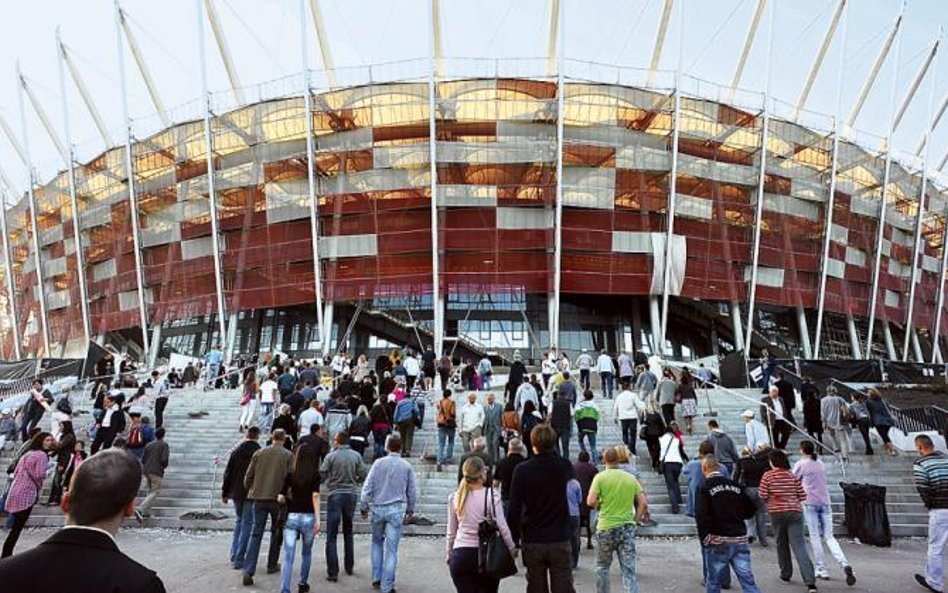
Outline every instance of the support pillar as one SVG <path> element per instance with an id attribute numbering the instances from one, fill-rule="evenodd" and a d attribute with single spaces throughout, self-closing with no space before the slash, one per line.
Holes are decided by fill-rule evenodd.
<path id="1" fill-rule="evenodd" d="M 920 343 L 916 329 L 912 327 L 911 332 L 911 339 L 912 343 L 913 353 L 915 357 L 915 362 L 924 362 L 924 359 Z"/>
<path id="2" fill-rule="evenodd" d="M 3 263 L 5 267 L 6 287 L 10 309 L 14 343 L 14 353 L 17 360 L 22 359 L 21 348 L 21 338 L 19 328 L 18 315 L 16 309 L 16 289 L 12 271 L 12 263 L 10 255 L 8 235 L 8 230 L 6 218 L 6 193 L 4 189 L 0 188 L 0 231 L 2 233 Z"/>
<path id="3" fill-rule="evenodd" d="M 438 0 L 429 0 L 429 62 L 428 66 L 429 132 L 430 220 L 431 225 L 432 273 L 432 293 L 434 350 L 439 353 L 444 347 L 444 311 L 440 273 L 440 258 L 437 163 L 437 126 L 436 117 L 437 113 L 436 90 L 436 50 L 436 39 L 440 34 L 439 13 Z"/>
<path id="4" fill-rule="evenodd" d="M 734 346 L 737 351 L 745 351 L 744 335 L 740 313 L 740 304 L 736 301 L 732 301 L 730 304 L 730 312 L 734 336 Z M 749 346 L 746 351 L 749 353 Z"/>
<path id="5" fill-rule="evenodd" d="M 556 75 L 557 91 L 556 150 L 556 176 L 554 226 L 554 248 L 553 311 L 551 316 L 550 339 L 552 347 L 559 347 L 561 287 L 562 283 L 562 231 L 563 209 L 563 161 L 565 94 L 564 71 L 564 13 L 559 1 L 554 1 L 553 6 L 557 12 L 554 16 L 558 24 L 556 32 L 559 37 L 556 44 L 557 71 Z"/>
<path id="6" fill-rule="evenodd" d="M 854 359 L 861 359 L 862 357 L 858 332 L 853 315 L 851 313 L 847 313 L 847 323 L 852 355 Z"/>
<path id="7" fill-rule="evenodd" d="M 634 352 L 642 350 L 642 345 L 641 341 L 642 331 L 640 300 L 636 299 L 632 308 L 631 329 L 632 336 L 631 343 L 631 347 Z M 617 347 L 617 353 L 619 350 Z"/>
<path id="8" fill-rule="evenodd" d="M 659 310 L 659 303 L 657 295 L 649 295 L 650 328 L 652 339 L 652 350 L 653 354 L 661 355 L 662 349 L 664 342 L 663 336 L 661 336 L 661 318 Z"/>
<path id="9" fill-rule="evenodd" d="M 710 329 L 711 353 L 715 356 L 719 356 L 719 348 L 718 344 L 719 340 L 717 326 L 717 321 L 713 320 L 712 319 Z"/>
<path id="10" fill-rule="evenodd" d="M 324 303 L 324 310 L 323 314 L 324 326 L 320 329 L 323 331 L 322 344 L 322 352 L 324 356 L 328 355 L 330 351 L 332 334 L 334 323 L 333 317 L 334 311 L 334 304 L 331 300 Z"/>
<path id="11" fill-rule="evenodd" d="M 884 342 L 885 342 L 886 349 L 889 360 L 898 360 L 897 353 L 895 346 L 894 341 L 888 321 L 883 321 Z"/>
<path id="12" fill-rule="evenodd" d="M 809 337 L 808 323 L 806 317 L 805 310 L 801 307 L 797 307 L 795 310 L 801 347 L 803 351 L 804 358 L 808 359 L 812 359 L 814 355 L 811 345 Z"/>
<path id="13" fill-rule="evenodd" d="M 147 365 L 148 369 L 155 369 L 162 339 L 162 325 L 159 323 L 152 326 L 151 345 L 148 352 Z"/>
<path id="14" fill-rule="evenodd" d="M 225 345 L 224 357 L 228 362 L 232 360 L 235 350 L 236 339 L 238 334 L 238 325 L 239 315 L 235 313 L 230 315 L 228 319 L 228 324 Z"/>

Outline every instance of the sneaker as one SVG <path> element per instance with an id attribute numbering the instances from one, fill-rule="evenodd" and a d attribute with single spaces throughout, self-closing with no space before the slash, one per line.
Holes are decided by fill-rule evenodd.
<path id="1" fill-rule="evenodd" d="M 857 581 L 851 566 L 844 566 L 844 572 L 846 576 L 846 584 L 851 587 L 855 585 Z"/>
<path id="2" fill-rule="evenodd" d="M 442 472 L 443 468 L 441 462 L 437 463 L 436 470 L 438 472 Z"/>
<path id="3" fill-rule="evenodd" d="M 780 577 L 780 580 L 783 585 L 789 585 L 791 584 L 791 580 L 790 578 L 786 578 Z"/>
<path id="4" fill-rule="evenodd" d="M 327 577 L 327 581 L 330 582 L 338 582 L 338 576 L 334 576 L 330 575 L 328 576 Z"/>
<path id="5" fill-rule="evenodd" d="M 245 586 L 253 586 L 254 583 L 252 575 L 245 573 L 244 572 L 243 577 L 242 584 Z"/>
<path id="6" fill-rule="evenodd" d="M 827 570 L 823 569 L 824 570 L 817 570 L 815 574 L 816 578 L 823 580 L 829 580 L 830 578 L 829 574 Z"/>
<path id="7" fill-rule="evenodd" d="M 807 593 L 818 593 L 818 590 L 815 584 L 813 584 L 807 586 Z"/>
<path id="8" fill-rule="evenodd" d="M 310 586 L 306 583 L 300 583 L 298 586 L 298 593 L 308 593 L 310 590 Z"/>
<path id="9" fill-rule="evenodd" d="M 380 581 L 373 581 L 372 584 L 372 588 L 375 589 L 380 589 L 381 585 Z"/>
<path id="10" fill-rule="evenodd" d="M 280 572 L 281 567 L 280 564 L 278 564 L 272 567 L 268 567 L 266 571 L 267 574 L 274 574 Z"/>
<path id="11" fill-rule="evenodd" d="M 345 571 L 347 575 L 351 576 L 353 573 L 353 568 L 349 567 L 351 568 L 345 568 Z"/>
<path id="12" fill-rule="evenodd" d="M 915 574 L 915 579 L 918 584 L 932 592 L 938 593 L 938 591 L 928 583 L 926 577 L 920 574 Z"/>

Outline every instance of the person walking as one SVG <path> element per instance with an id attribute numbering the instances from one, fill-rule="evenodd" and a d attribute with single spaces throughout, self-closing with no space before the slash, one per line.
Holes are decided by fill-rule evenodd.
<path id="1" fill-rule="evenodd" d="M 260 417 L 258 422 L 260 427 L 263 431 L 270 431 L 273 420 L 274 407 L 280 403 L 279 396 L 279 388 L 277 380 L 278 376 L 276 372 L 270 372 L 266 380 L 261 383 L 259 389 L 259 400 L 261 407 Z"/>
<path id="2" fill-rule="evenodd" d="M 559 392 L 553 402 L 549 420 L 549 424 L 557 434 L 558 451 L 560 455 L 567 459 L 569 458 L 569 445 L 571 437 L 574 410 L 573 405 L 563 392 Z"/>
<path id="3" fill-rule="evenodd" d="M 592 389 L 586 389 L 583 395 L 583 400 L 577 404 L 574 415 L 577 428 L 577 435 L 580 451 L 589 453 L 594 463 L 598 463 L 599 457 L 597 446 L 597 440 L 598 426 L 600 415 L 599 406 L 593 401 L 594 395 Z M 585 448 L 588 444 L 589 449 Z"/>
<path id="4" fill-rule="evenodd" d="M 811 441 L 802 441 L 799 448 L 802 458 L 793 465 L 792 472 L 801 483 L 806 494 L 803 509 L 804 518 L 809 535 L 816 577 L 820 579 L 829 580 L 829 575 L 823 553 L 823 542 L 844 572 L 847 585 L 852 586 L 857 582 L 854 572 L 833 533 L 833 520 L 830 496 L 827 485 L 826 469 L 822 461 L 817 457 L 815 444 Z"/>
<path id="5" fill-rule="evenodd" d="M 438 374 L 441 382 L 441 389 L 445 390 L 449 389 L 449 381 L 453 370 L 453 366 L 451 358 L 446 350 L 438 360 L 436 368 Z"/>
<path id="6" fill-rule="evenodd" d="M 588 452 L 580 451 L 574 464 L 574 473 L 581 489 L 580 522 L 579 526 L 580 530 L 585 527 L 587 544 L 585 549 L 592 550 L 593 548 L 592 542 L 593 524 L 590 508 L 586 502 L 591 487 L 592 481 L 598 472 L 596 465 L 592 463 Z"/>
<path id="7" fill-rule="evenodd" d="M 495 465 L 492 480 L 494 488 L 499 487 L 501 500 L 505 515 L 506 516 L 509 506 L 510 493 L 513 476 L 514 471 L 519 464 L 526 460 L 523 450 L 524 446 L 521 440 L 515 437 L 510 440 L 508 444 L 508 451 L 504 458 Z"/>
<path id="8" fill-rule="evenodd" d="M 351 449 L 364 458 L 364 454 L 369 435 L 371 434 L 371 423 L 367 406 L 359 404 L 348 430 L 349 441 L 349 445 Z"/>
<path id="9" fill-rule="evenodd" d="M 151 377 L 153 392 L 155 420 L 155 429 L 163 427 L 164 415 L 164 411 L 167 405 L 171 386 L 168 376 L 160 377 L 159 371 L 155 370 L 151 372 Z"/>
<path id="10" fill-rule="evenodd" d="M 257 382 L 255 373 L 248 373 L 244 380 L 242 397 L 240 401 L 241 412 L 239 422 L 239 430 L 242 432 L 250 428 L 260 397 L 260 391 Z"/>
<path id="11" fill-rule="evenodd" d="M 402 456 L 406 458 L 410 457 L 413 444 L 413 436 L 417 425 L 420 425 L 420 412 L 414 398 L 406 397 L 396 404 L 393 416 L 394 421 L 402 440 Z"/>
<path id="12" fill-rule="evenodd" d="M 614 421 L 618 422 L 621 429 L 622 441 L 635 456 L 636 452 L 636 441 L 638 426 L 638 422 L 640 411 L 638 398 L 632 390 L 628 381 L 622 381 L 622 389 L 615 399 L 613 406 L 613 413 Z"/>
<path id="13" fill-rule="evenodd" d="M 45 412 L 51 411 L 54 398 L 48 389 L 44 388 L 44 384 L 43 380 L 39 378 L 35 378 L 32 383 L 28 398 L 23 410 L 23 415 L 20 429 L 21 433 L 21 439 L 24 443 L 29 439 L 29 435 L 34 427 L 39 424 Z"/>
<path id="14" fill-rule="evenodd" d="M 315 536 L 320 530 L 319 510 L 320 506 L 320 476 L 317 470 L 318 461 L 311 447 L 298 447 L 294 453 L 291 473 L 286 477 L 284 486 L 277 500 L 286 506 L 287 517 L 283 532 L 284 558 L 281 575 L 281 593 L 290 593 L 297 541 L 302 540 L 298 593 L 306 593 L 310 590 L 308 579 L 311 566 L 312 547 Z"/>
<path id="15" fill-rule="evenodd" d="M 786 418 L 783 400 L 779 395 L 779 388 L 775 385 L 770 387 L 768 396 L 761 399 L 760 414 L 761 418 L 767 427 L 774 447 L 779 450 L 784 450 L 789 440 L 792 429 Z"/>
<path id="16" fill-rule="evenodd" d="M 503 433 L 502 416 L 505 408 L 495 401 L 495 397 L 492 392 L 488 392 L 486 396 L 486 401 L 483 406 L 484 412 L 483 434 L 486 440 L 486 452 L 489 459 L 489 465 L 495 465 L 500 461 L 501 438 Z"/>
<path id="17" fill-rule="evenodd" d="M 705 484 L 706 480 L 702 464 L 705 458 L 714 458 L 714 446 L 710 441 L 706 440 L 700 443 L 697 456 L 686 463 L 682 471 L 688 481 L 686 501 L 686 515 L 694 519 L 698 516 L 696 510 L 700 493 Z M 699 538 L 699 542 L 702 562 L 702 586 L 706 588 L 709 578 L 710 559 L 709 554 L 710 550 Z M 731 571 L 727 570 L 718 576 L 717 583 L 724 589 L 729 589 L 731 585 Z"/>
<path id="18" fill-rule="evenodd" d="M 164 439 L 166 432 L 164 428 L 160 428 L 155 431 L 155 439 L 145 446 L 141 459 L 144 475 L 148 489 L 148 494 L 135 510 L 135 517 L 140 522 L 150 516 L 150 511 L 161 491 L 161 486 L 165 471 L 169 464 L 170 458 L 170 449 L 168 444 Z"/>
<path id="19" fill-rule="evenodd" d="M 634 374 L 634 359 L 631 352 L 628 350 L 619 355 L 617 360 L 618 366 L 618 375 L 620 384 L 624 385 L 627 384 L 631 385 Z"/>
<path id="20" fill-rule="evenodd" d="M 530 434 L 533 456 L 517 466 L 513 473 L 508 511 L 508 521 L 514 542 L 520 544 L 523 564 L 526 571 L 527 593 L 575 593 L 571 566 L 570 527 L 569 512 L 566 494 L 567 484 L 575 475 L 570 461 L 556 454 L 556 432 L 548 425 L 542 424 L 532 429 Z"/>
<path id="21" fill-rule="evenodd" d="M 816 386 L 811 382 L 809 378 L 806 378 L 801 388 L 801 396 L 803 411 L 804 427 L 809 437 L 822 444 L 823 434 L 823 426 L 821 408 L 820 394 Z"/>
<path id="22" fill-rule="evenodd" d="M 931 438 L 925 434 L 916 436 L 914 441 L 919 457 L 913 464 L 914 481 L 916 488 L 929 515 L 929 524 L 927 562 L 924 574 L 916 574 L 915 579 L 920 585 L 934 592 L 941 592 L 944 588 L 944 553 L 948 540 L 948 455 L 937 451 Z"/>
<path id="23" fill-rule="evenodd" d="M 694 387 L 694 381 L 687 369 L 684 369 L 678 388 L 677 399 L 679 399 L 681 407 L 681 414 L 685 424 L 688 436 L 693 434 L 694 419 L 698 414 L 698 407 L 697 394 Z"/>
<path id="24" fill-rule="evenodd" d="M 707 548 L 708 570 L 706 581 L 706 593 L 719 593 L 730 578 L 730 571 L 733 570 L 744 593 L 760 593 L 753 575 L 744 519 L 755 514 L 754 504 L 741 486 L 723 474 L 719 461 L 713 456 L 707 456 L 701 462 L 706 484 L 700 489 L 695 511 L 699 539 L 703 548 Z"/>
<path id="25" fill-rule="evenodd" d="M 417 499 L 416 478 L 411 465 L 400 456 L 401 438 L 395 433 L 388 437 L 386 444 L 387 456 L 375 461 L 370 470 L 363 486 L 360 499 L 360 509 L 363 519 L 367 518 L 371 504 L 372 547 L 371 551 L 373 588 L 381 589 L 382 593 L 394 593 L 398 556 L 398 548 L 404 519 L 413 516 Z"/>
<path id="26" fill-rule="evenodd" d="M 789 583 L 793 573 L 791 558 L 791 550 L 795 558 L 803 581 L 809 593 L 817 593 L 814 569 L 806 548 L 802 510 L 802 504 L 806 499 L 806 493 L 802 485 L 790 471 L 786 453 L 780 450 L 773 450 L 770 455 L 771 470 L 764 475 L 761 481 L 758 493 L 760 498 L 767 503 L 776 542 L 781 582 Z"/>
<path id="27" fill-rule="evenodd" d="M 889 436 L 889 432 L 895 423 L 886 403 L 882 398 L 880 393 L 876 388 L 871 388 L 867 391 L 868 397 L 866 404 L 870 417 L 870 424 L 875 427 L 883 443 L 886 452 L 891 456 L 898 455 Z"/>
<path id="28" fill-rule="evenodd" d="M 516 558 L 517 550 L 505 517 L 500 495 L 490 486 L 484 461 L 478 457 L 471 457 L 462 465 L 463 477 L 456 491 L 451 493 L 448 498 L 446 553 L 451 577 L 457 593 L 498 593 L 499 580 L 483 574 L 480 569 L 480 528 L 485 521 L 493 521 L 512 556 Z"/>
<path id="29" fill-rule="evenodd" d="M 280 572 L 279 559 L 282 533 L 279 522 L 280 509 L 278 499 L 288 476 L 292 471 L 293 456 L 284 446 L 286 435 L 282 429 L 273 430 L 270 445 L 254 453 L 244 477 L 244 484 L 247 489 L 247 498 L 253 502 L 253 521 L 251 535 L 242 569 L 244 586 L 252 586 L 263 536 L 268 517 L 271 525 L 270 546 L 267 561 L 267 574 Z"/>
<path id="30" fill-rule="evenodd" d="M 683 465 L 689 460 L 685 454 L 683 441 L 676 434 L 677 424 L 673 422 L 666 427 L 666 431 L 659 440 L 659 447 L 661 451 L 659 462 L 669 495 L 672 514 L 679 514 L 682 500 L 679 480 Z"/>
<path id="31" fill-rule="evenodd" d="M 868 457 L 874 454 L 871 443 L 869 432 L 871 425 L 870 415 L 865 394 L 855 391 L 852 395 L 852 401 L 849 406 L 855 426 L 859 431 L 862 437 L 865 448 L 865 453 Z"/>
<path id="32" fill-rule="evenodd" d="M 821 401 L 821 414 L 823 425 L 835 445 L 835 451 L 840 454 L 844 462 L 848 462 L 850 454 L 849 431 L 849 421 L 851 414 L 849 406 L 845 400 L 839 396 L 835 386 L 831 385 L 826 388 L 826 395 Z"/>
<path id="33" fill-rule="evenodd" d="M 745 491 L 754 503 L 756 508 L 755 516 L 747 521 L 749 537 L 748 543 L 753 543 L 755 538 L 759 541 L 760 546 L 765 548 L 769 546 L 767 531 L 767 504 L 759 498 L 759 486 L 764 474 L 770 470 L 769 457 L 771 449 L 768 443 L 760 443 L 757 451 L 752 453 L 748 447 L 742 448 L 742 456 L 735 469 L 734 480 L 745 488 Z"/>
<path id="34" fill-rule="evenodd" d="M 482 434 L 485 417 L 484 409 L 481 405 L 477 403 L 477 394 L 472 391 L 467 394 L 467 403 L 463 405 L 458 413 L 458 424 L 464 454 L 471 452 L 473 440 Z"/>
<path id="35" fill-rule="evenodd" d="M 710 419 L 707 424 L 709 430 L 708 439 L 714 445 L 715 451 L 715 457 L 722 467 L 720 471 L 727 477 L 733 476 L 735 466 L 740 457 L 733 441 L 730 436 L 721 429 L 719 423 L 714 419 Z"/>
<path id="36" fill-rule="evenodd" d="M 602 348 L 596 362 L 596 369 L 599 374 L 604 399 L 612 399 L 613 395 L 613 383 L 615 375 L 615 367 L 611 356 L 609 356 L 605 349 Z"/>
<path id="37" fill-rule="evenodd" d="M 524 376 L 522 382 L 516 391 L 514 399 L 514 406 L 517 412 L 521 412 L 527 401 L 532 401 L 535 407 L 539 407 L 539 398 L 538 393 L 534 386 L 530 381 L 529 377 Z"/>
<path id="38" fill-rule="evenodd" d="M 777 387 L 779 396 L 783 404 L 783 413 L 784 419 L 794 426 L 796 422 L 792 411 L 796 408 L 796 396 L 793 384 L 787 380 L 784 371 L 778 372 L 778 379 L 773 385 Z"/>
<path id="39" fill-rule="evenodd" d="M 392 431 L 392 419 L 388 403 L 394 404 L 395 398 L 393 393 L 388 394 L 389 402 L 385 402 L 381 394 L 369 412 L 371 422 L 373 442 L 373 460 L 384 456 L 384 444 L 387 437 Z"/>
<path id="40" fill-rule="evenodd" d="M 586 502 L 589 507 L 598 510 L 597 531 L 597 541 L 598 545 L 596 567 L 597 593 L 610 593 L 610 570 L 614 555 L 618 557 L 625 593 L 638 593 L 638 584 L 635 565 L 636 561 L 635 527 L 648 516 L 648 503 L 641 483 L 632 475 L 618 467 L 618 454 L 615 448 L 609 447 L 603 453 L 604 470 L 596 474 L 592 481 Z"/>
<path id="41" fill-rule="evenodd" d="M 666 424 L 673 422 L 675 419 L 676 397 L 678 393 L 678 385 L 671 370 L 667 368 L 663 370 L 662 377 L 658 383 L 656 388 L 658 403 L 660 406 L 663 418 Z"/>
<path id="42" fill-rule="evenodd" d="M 436 413 L 436 422 L 438 430 L 438 438 L 437 471 L 442 471 L 443 465 L 449 463 L 453 457 L 455 435 L 457 428 L 456 413 L 457 415 L 456 405 L 452 398 L 452 391 L 447 388 L 443 390 L 443 397 L 438 403 Z"/>
<path id="43" fill-rule="evenodd" d="M 756 452 L 762 445 L 770 446 L 771 442 L 766 428 L 760 421 L 755 418 L 755 412 L 749 409 L 742 412 L 741 417 L 744 422 L 744 427 L 746 447 L 752 452 Z"/>
<path id="44" fill-rule="evenodd" d="M 340 524 L 342 528 L 344 548 L 344 568 L 347 575 L 352 575 L 354 568 L 354 552 L 353 521 L 360 484 L 368 474 L 361 454 L 351 449 L 348 433 L 342 432 L 335 436 L 335 448 L 321 463 L 319 470 L 324 485 L 327 499 L 326 520 L 326 545 L 327 581 L 338 582 L 339 566 L 337 547 L 337 540 Z"/>
<path id="45" fill-rule="evenodd" d="M 68 487 L 68 483 L 64 482 L 64 476 L 76 448 L 77 441 L 71 421 L 67 420 L 61 423 L 60 428 L 61 432 L 53 458 L 55 462 L 55 472 L 51 484 L 49 496 L 47 500 L 47 506 L 59 505 L 61 501 L 64 484 Z"/>
<path id="46" fill-rule="evenodd" d="M 25 452 L 16 462 L 11 484 L 5 500 L 4 509 L 12 518 L 12 524 L 2 547 L 1 559 L 11 556 L 21 533 L 27 522 L 37 501 L 49 468 L 49 456 L 56 448 L 56 441 L 49 432 L 38 432 L 29 441 Z"/>
<path id="47" fill-rule="evenodd" d="M 569 510 L 570 528 L 571 536 L 570 540 L 571 550 L 571 566 L 574 571 L 578 567 L 581 545 L 581 536 L 580 532 L 581 518 L 581 509 L 583 505 L 583 496 L 582 487 L 579 481 L 575 477 L 567 483 L 567 501 Z"/>
<path id="48" fill-rule="evenodd" d="M 590 389 L 590 372 L 593 365 L 593 361 L 591 356 L 584 347 L 576 360 L 576 365 L 579 370 L 579 384 L 581 389 L 586 390 Z"/>
<path id="49" fill-rule="evenodd" d="M 253 503 L 247 499 L 247 489 L 244 483 L 244 476 L 253 456 L 260 448 L 258 441 L 260 432 L 259 427 L 252 426 L 247 429 L 245 439 L 230 453 L 224 472 L 222 484 L 222 501 L 225 505 L 229 500 L 233 500 L 236 519 L 231 543 L 230 556 L 230 562 L 234 569 L 242 569 L 252 528 L 253 518 Z"/>

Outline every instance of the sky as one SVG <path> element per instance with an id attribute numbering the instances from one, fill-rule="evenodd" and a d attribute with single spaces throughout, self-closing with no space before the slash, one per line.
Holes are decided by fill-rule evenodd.
<path id="1" fill-rule="evenodd" d="M 0 27 L 0 113 L 22 139 L 15 70 L 18 63 L 61 138 L 63 115 L 55 41 L 57 26 L 116 142 L 124 134 L 112 0 L 44 0 L 36 2 L 8 2 Z M 300 24 L 308 34 L 310 68 L 323 68 L 308 7 L 301 22 L 299 0 L 213 0 L 241 82 L 250 100 L 263 94 L 295 91 L 302 64 Z M 418 69 L 402 62 L 428 57 L 428 0 L 321 0 L 330 50 L 337 69 L 362 75 L 373 64 L 375 72 L 410 73 Z M 442 41 L 447 71 L 469 69 L 477 58 L 482 66 L 504 58 L 537 58 L 522 67 L 543 70 L 550 24 L 550 0 L 441 0 Z M 664 0 L 560 0 L 565 19 L 563 49 L 570 62 L 566 71 L 579 75 L 616 71 L 590 65 L 594 63 L 640 70 L 648 68 Z M 202 90 L 198 52 L 198 12 L 194 0 L 123 0 L 122 4 L 164 102 L 175 121 L 193 117 L 200 112 Z M 673 10 L 659 68 L 670 72 L 680 65 L 693 87 L 717 92 L 731 79 L 757 0 L 675 0 L 682 3 L 682 23 Z M 848 17 L 837 31 L 806 106 L 807 121 L 831 130 L 833 113 L 847 117 L 898 12 L 901 0 L 849 0 Z M 891 89 L 897 69 L 896 102 L 901 102 L 940 28 L 948 25 L 948 0 L 908 0 L 901 49 L 893 49 L 855 126 L 862 144 L 875 146 L 885 136 L 892 110 Z M 795 104 L 838 0 L 768 0 L 774 2 L 775 24 L 772 44 L 771 95 L 787 105 Z M 948 52 L 944 51 L 921 86 L 892 141 L 897 155 L 913 156 L 935 109 L 948 94 Z M 82 161 L 106 148 L 68 75 L 66 92 L 73 142 Z M 44 181 L 64 165 L 34 112 L 27 106 L 26 128 L 33 164 Z M 768 20 L 765 12 L 740 85 L 749 101 L 767 88 Z M 144 85 L 125 47 L 132 127 L 143 134 L 157 131 L 158 121 Z M 222 105 L 228 103 L 228 80 L 209 28 L 205 21 L 209 86 Z M 20 191 L 26 188 L 27 171 L 6 139 L 0 136 L 0 164 Z M 929 163 L 936 167 L 948 149 L 948 115 L 934 131 Z"/>

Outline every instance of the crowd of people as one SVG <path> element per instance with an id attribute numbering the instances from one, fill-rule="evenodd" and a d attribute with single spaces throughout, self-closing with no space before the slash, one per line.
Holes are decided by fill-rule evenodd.
<path id="1" fill-rule="evenodd" d="M 854 429 L 865 438 L 865 454 L 874 454 L 867 434 L 874 426 L 889 454 L 895 454 L 887 433 L 894 423 L 877 390 L 846 400 L 830 386 L 823 395 L 809 380 L 802 383 L 803 429 L 797 428 L 795 388 L 780 371 L 757 409 L 743 411 L 746 444 L 741 449 L 714 418 L 697 427 L 699 387 L 713 380 L 709 370 L 654 370 L 633 355 L 581 352 L 573 363 L 565 353 L 549 352 L 532 374 L 515 354 L 502 395 L 488 390 L 494 378 L 490 359 L 455 361 L 428 348 L 419 353 L 397 350 L 370 361 L 341 351 L 324 361 L 300 361 L 278 355 L 228 368 L 213 349 L 198 372 L 184 371 L 206 389 L 238 386 L 242 440 L 228 452 L 221 490 L 222 502 L 233 505 L 236 517 L 228 560 L 247 586 L 253 585 L 265 531 L 270 532 L 265 572 L 280 575 L 282 592 L 290 593 L 299 547 L 298 593 L 309 591 L 315 534 L 325 532 L 326 579 L 333 583 L 354 573 L 355 561 L 353 526 L 356 511 L 371 522 L 371 585 L 385 593 L 394 592 L 402 524 L 419 520 L 415 468 L 407 459 L 431 453 L 438 472 L 455 463 L 454 440 L 460 440 L 462 453 L 457 462 L 457 488 L 446 501 L 446 564 L 458 592 L 496 593 L 505 572 L 493 564 L 521 556 L 529 593 L 571 593 L 585 529 L 587 549 L 596 549 L 597 592 L 609 592 L 611 565 L 617 559 L 624 590 L 637 593 L 636 527 L 652 523 L 649 498 L 637 459 L 639 439 L 646 444 L 647 468 L 663 478 L 672 512 L 694 518 L 701 550 L 703 586 L 709 593 L 731 588 L 732 573 L 745 592 L 757 592 L 750 547 L 776 545 L 780 579 L 790 583 L 795 567 L 807 592 L 817 591 L 817 580 L 833 578 L 824 556 L 824 546 L 839 566 L 840 577 L 852 587 L 857 577 L 834 534 L 823 452 L 849 460 Z M 115 532 L 125 515 L 145 522 L 158 495 L 170 455 L 162 419 L 170 391 L 184 379 L 171 370 L 151 373 L 139 386 L 107 379 L 94 384 L 89 457 L 75 429 L 69 396 L 54 398 L 38 379 L 16 425 L 9 410 L 0 412 L 0 440 L 22 442 L 14 457 L 3 503 L 10 531 L 3 545 L 3 558 L 10 556 L 48 475 L 53 477 L 47 504 L 63 504 L 73 528 L 112 520 Z M 926 506 L 932 510 L 933 553 L 940 554 L 917 579 L 932 590 L 941 590 L 940 553 L 948 538 L 948 460 L 921 438 L 915 478 Z M 94 463 L 130 489 L 132 463 L 149 494 L 137 506 L 124 499 L 91 517 L 74 513 L 77 496 L 88 500 L 100 483 L 81 488 Z M 430 452 L 413 440 L 432 406 L 438 441 Z M 24 562 L 42 555 L 35 550 L 0 564 L 0 576 L 22 574 Z M 148 591 L 162 589 L 153 572 L 130 564 Z M 618 437 L 610 443 L 602 425 L 605 410 L 611 410 Z M 806 432 L 792 464 L 788 446 L 794 430 Z M 52 432 L 38 428 L 46 412 L 51 414 Z M 592 390 L 591 373 L 599 374 L 600 395 Z M 343 538 L 342 563 L 337 549 L 340 530 Z M 320 506 L 326 507 L 326 528 L 321 525 Z M 122 384 L 136 389 L 127 399 Z"/>

